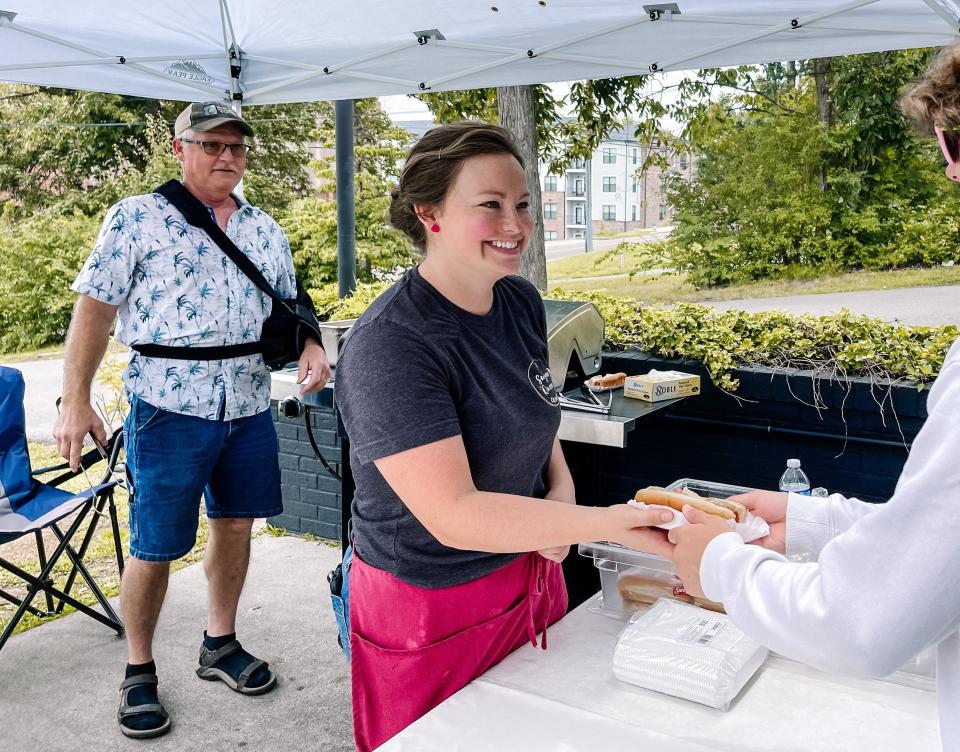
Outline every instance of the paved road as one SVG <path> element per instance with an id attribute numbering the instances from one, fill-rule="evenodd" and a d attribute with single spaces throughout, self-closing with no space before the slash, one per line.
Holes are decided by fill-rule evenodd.
<path id="1" fill-rule="evenodd" d="M 550 261 L 585 254 L 585 239 L 565 239 L 545 242 L 545 252 L 547 260 Z M 643 243 L 666 239 L 672 228 L 663 228 L 649 233 L 623 238 L 595 238 L 593 252 L 612 249 L 622 242 Z"/>
<path id="2" fill-rule="evenodd" d="M 53 442 L 52 431 L 57 414 L 55 402 L 62 392 L 63 374 L 63 359 L 47 359 L 43 360 L 5 364 L 17 369 L 23 373 L 26 386 L 25 397 L 25 410 L 27 418 L 27 436 L 29 441 Z M 108 392 L 101 385 L 94 383 L 93 394 L 95 406 Z"/>
<path id="3" fill-rule="evenodd" d="M 207 752 L 211 750 L 316 750 L 324 752 L 350 752 L 352 745 L 349 668 L 339 649 L 325 574 L 340 561 L 339 549 L 293 537 L 259 536 L 252 541 L 251 564 L 239 607 L 237 630 L 245 647 L 269 662 L 278 677 L 277 689 L 260 697 L 243 697 L 219 682 L 201 682 L 194 673 L 206 613 L 207 585 L 201 562 L 172 574 L 154 645 L 163 701 L 174 719 L 170 734 L 151 741 L 128 740 L 117 729 L 118 688 L 126 658 L 124 640 L 83 614 L 73 614 L 13 637 L 3 650 L 0 689 L 0 724 L 3 750 L 29 750 L 119 752 Z"/>
<path id="4" fill-rule="evenodd" d="M 745 300 L 735 300 L 704 303 L 721 310 L 738 309 L 750 312 L 776 310 L 821 315 L 836 313 L 845 308 L 853 312 L 874 316 L 889 321 L 912 325 L 931 326 L 950 324 L 960 324 L 960 284 L 950 286 L 910 288 L 870 291 L 822 294 Z"/>

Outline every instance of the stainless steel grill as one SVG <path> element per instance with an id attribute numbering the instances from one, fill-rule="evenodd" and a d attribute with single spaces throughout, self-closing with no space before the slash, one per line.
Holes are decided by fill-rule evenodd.
<path id="1" fill-rule="evenodd" d="M 605 332 L 604 322 L 595 304 L 578 301 L 562 301 L 548 299 L 544 301 L 546 312 L 549 361 L 549 368 L 554 386 L 563 391 L 568 379 L 580 381 L 594 374 L 600 369 Z"/>

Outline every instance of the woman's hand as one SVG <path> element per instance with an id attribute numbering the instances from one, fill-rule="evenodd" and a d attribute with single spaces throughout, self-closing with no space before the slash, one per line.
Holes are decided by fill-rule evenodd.
<path id="1" fill-rule="evenodd" d="M 765 520 L 768 524 L 770 529 L 769 535 L 751 542 L 782 554 L 785 552 L 786 516 L 788 495 L 786 493 L 760 490 L 756 490 L 747 493 L 731 497 L 731 501 L 736 501 L 746 506 L 749 511 Z"/>
<path id="2" fill-rule="evenodd" d="M 651 527 L 673 519 L 673 512 L 656 509 L 638 509 L 627 504 L 618 504 L 607 508 L 610 521 L 610 531 L 606 536 L 607 540 L 635 549 L 667 558 L 672 558 L 674 546 L 668 541 L 666 531 Z"/>
<path id="3" fill-rule="evenodd" d="M 677 567 L 677 572 L 687 593 L 695 597 L 704 597 L 700 580 L 700 567 L 704 551 L 712 540 L 722 534 L 732 532 L 732 528 L 723 518 L 703 512 L 691 506 L 685 506 L 684 515 L 690 524 L 672 528 L 668 537 L 670 542 L 676 544 L 672 557 Z"/>

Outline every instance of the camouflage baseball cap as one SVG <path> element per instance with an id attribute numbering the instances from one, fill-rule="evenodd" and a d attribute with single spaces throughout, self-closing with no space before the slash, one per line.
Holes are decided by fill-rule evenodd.
<path id="1" fill-rule="evenodd" d="M 234 124 L 239 127 L 246 136 L 254 137 L 254 129 L 226 104 L 218 102 L 201 102 L 188 105 L 178 116 L 175 122 L 174 137 L 178 138 L 187 130 L 192 130 L 196 132 L 204 132 L 226 124 Z"/>

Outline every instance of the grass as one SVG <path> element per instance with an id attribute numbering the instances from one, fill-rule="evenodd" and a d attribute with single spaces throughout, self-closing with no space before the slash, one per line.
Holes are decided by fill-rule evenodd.
<path id="1" fill-rule="evenodd" d="M 101 519 L 84 560 L 93 577 L 108 598 L 116 596 L 119 592 L 120 581 L 113 541 L 108 519 Z M 0 547 L 0 556 L 36 575 L 40 569 L 34 535 L 27 535 Z M 208 528 L 205 515 L 201 514 L 196 547 L 186 556 L 171 563 L 171 572 L 177 571 L 202 559 L 208 536 Z M 32 466 L 38 468 L 56 464 L 61 460 L 54 445 L 31 443 L 29 449 Z M 129 547 L 128 496 L 124 489 L 118 488 L 115 495 L 124 557 Z M 75 610 L 67 605 L 62 613 L 44 619 L 26 613 L 13 634 L 18 634 L 41 624 L 65 616 Z M 26 592 L 21 580 L 4 570 L 0 570 L 0 588 L 22 597 Z M 94 605 L 96 600 L 81 577 L 77 577 L 70 594 L 85 604 Z M 71 566 L 68 558 L 63 555 L 54 570 L 53 577 L 57 586 L 62 588 Z M 17 608 L 7 601 L 0 601 L 0 631 L 4 628 Z M 88 487 L 82 475 L 63 484 L 62 488 L 78 492 Z M 57 542 L 52 533 L 46 533 L 45 538 L 46 551 L 51 553 Z M 92 481 L 97 481 L 102 470 L 99 466 L 89 472 Z M 73 519 L 72 515 L 61 521 L 61 530 L 65 530 Z M 33 604 L 44 608 L 44 599 L 40 594 Z M 80 529 L 86 529 L 87 520 Z"/>
<path id="2" fill-rule="evenodd" d="M 596 238 L 610 239 L 634 237 L 655 232 L 654 228 L 637 228 L 639 229 L 618 232 L 601 230 L 595 231 L 594 236 Z"/>
<path id="3" fill-rule="evenodd" d="M 624 243 L 617 247 L 623 248 L 623 252 L 616 252 L 615 249 L 582 254 L 548 262 L 547 271 L 548 279 L 575 279 L 624 274 L 630 274 L 650 269 L 650 246 L 638 243 Z"/>
<path id="4" fill-rule="evenodd" d="M 50 360 L 62 358 L 64 353 L 64 345 L 60 344 L 32 350 L 17 352 L 0 353 L 0 363 L 6 365 L 29 361 L 42 360 Z M 107 354 L 126 353 L 128 348 L 111 337 L 107 349 Z"/>
<path id="5" fill-rule="evenodd" d="M 548 282 L 548 288 L 590 291 L 642 301 L 649 304 L 665 304 L 677 302 L 704 302 L 743 299 L 753 299 L 814 294 L 861 291 L 960 284 L 960 266 L 871 272 L 860 271 L 814 278 L 767 280 L 757 283 L 698 290 L 686 281 L 686 275 L 626 276 L 609 279 L 591 279 L 587 277 L 573 281 Z M 553 279 L 559 278 L 550 264 L 547 274 Z"/>
<path id="6" fill-rule="evenodd" d="M 0 363 L 5 365 L 28 361 L 51 359 L 57 359 L 63 356 L 63 345 L 56 345 L 29 351 L 5 353 L 0 353 Z"/>

